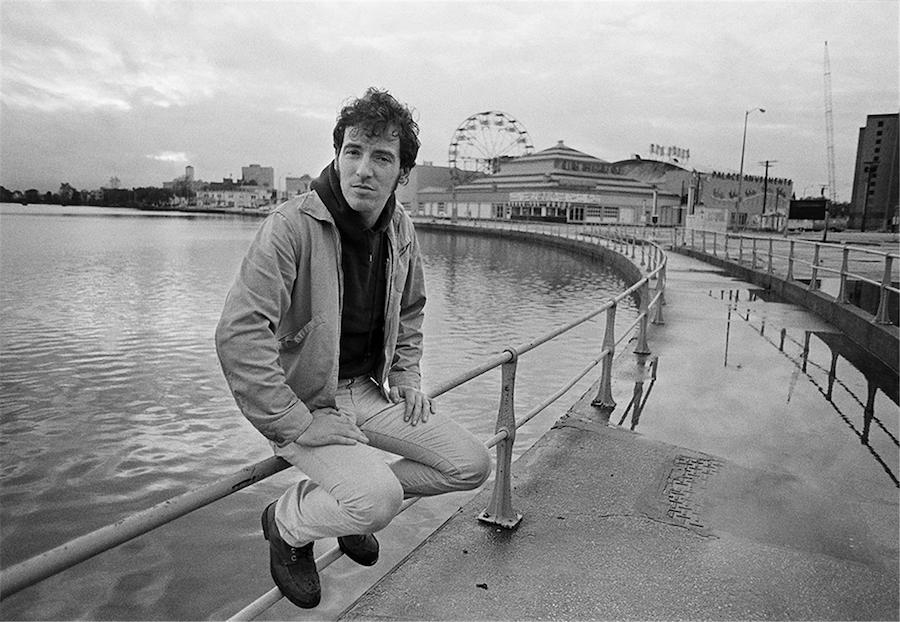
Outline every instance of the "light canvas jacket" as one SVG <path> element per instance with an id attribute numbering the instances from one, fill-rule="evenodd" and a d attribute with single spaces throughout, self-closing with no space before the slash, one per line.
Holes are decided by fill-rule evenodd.
<path id="1" fill-rule="evenodd" d="M 242 413 L 266 438 L 281 446 L 293 442 L 312 423 L 312 410 L 334 406 L 338 374 L 343 285 L 340 236 L 329 211 L 314 190 L 283 203 L 265 219 L 250 246 L 225 301 L 224 308 L 216 330 L 216 348 L 226 380 Z M 425 298 L 424 276 L 420 254 L 412 222 L 398 203 L 387 231 L 386 289 L 383 355 L 375 376 L 380 385 L 420 388 L 420 366 Z"/>

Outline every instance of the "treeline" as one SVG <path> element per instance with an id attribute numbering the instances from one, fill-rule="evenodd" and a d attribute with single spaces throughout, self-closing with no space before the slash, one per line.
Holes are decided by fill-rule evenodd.
<path id="1" fill-rule="evenodd" d="M 67 184 L 62 184 L 59 192 L 54 193 L 49 191 L 42 193 L 35 189 L 29 189 L 24 191 L 10 190 L 0 185 L 0 202 L 9 203 L 72 205 L 86 205 L 106 207 L 128 207 L 142 209 L 164 209 L 186 201 L 186 197 L 177 196 L 173 190 L 165 188 L 147 187 L 127 189 L 105 188 L 98 190 L 78 190 Z"/>

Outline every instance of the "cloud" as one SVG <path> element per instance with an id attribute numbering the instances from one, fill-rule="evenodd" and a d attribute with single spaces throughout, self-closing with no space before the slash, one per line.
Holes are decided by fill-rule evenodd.
<path id="1" fill-rule="evenodd" d="M 145 157 L 151 159 L 164 162 L 185 163 L 189 162 L 188 154 L 184 152 L 167 151 L 163 151 L 155 154 L 149 154 Z"/>
<path id="2" fill-rule="evenodd" d="M 78 110 L 101 110 L 128 111 L 144 105 L 163 107 L 181 106 L 193 101 L 209 98 L 229 85 L 199 51 L 160 29 L 158 23 L 140 16 L 153 5 L 130 3 L 63 3 L 5 2 L 3 9 L 3 38 L 2 55 L 3 77 L 2 101 L 15 108 L 32 108 L 43 111 Z M 45 13 L 48 3 L 58 12 L 51 17 Z"/>

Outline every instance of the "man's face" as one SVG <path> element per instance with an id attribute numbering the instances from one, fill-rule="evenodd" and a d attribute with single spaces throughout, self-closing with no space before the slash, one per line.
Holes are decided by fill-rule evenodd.
<path id="1" fill-rule="evenodd" d="M 335 158 L 342 192 L 347 202 L 352 209 L 360 214 L 368 227 L 374 225 L 391 194 L 396 188 L 400 173 L 399 137 L 394 126 L 388 126 L 380 136 L 370 136 L 361 128 L 354 126 L 345 129 L 342 145 Z"/>

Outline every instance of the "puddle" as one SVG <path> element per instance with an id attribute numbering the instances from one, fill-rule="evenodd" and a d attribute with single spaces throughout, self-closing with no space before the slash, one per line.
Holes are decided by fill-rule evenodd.
<path id="1" fill-rule="evenodd" d="M 696 423 L 691 430 L 704 448 L 725 455 L 760 455 L 767 452 L 792 464 L 795 471 L 814 480 L 827 479 L 850 468 L 857 472 L 845 482 L 852 490 L 855 480 L 858 491 L 867 486 L 900 488 L 900 410 L 898 404 L 898 376 L 891 368 L 807 310 L 787 302 L 767 290 L 752 288 L 736 281 L 734 289 L 720 281 L 693 292 L 723 302 L 718 319 L 707 313 L 708 333 L 724 347 L 708 349 L 718 360 L 717 364 L 693 362 L 706 373 L 706 385 L 712 377 L 724 383 L 721 394 L 754 401 L 755 419 L 727 418 Z M 658 366 L 652 358 L 638 363 L 631 402 L 626 405 L 618 421 L 621 426 L 632 416 L 632 429 L 640 426 L 644 405 L 659 399 L 653 385 L 666 380 L 667 361 Z M 645 433 L 664 435 L 683 434 L 667 421 L 652 421 Z M 688 405 L 705 397 L 685 390 Z M 673 400 L 672 385 L 668 383 L 667 399 Z M 740 411 L 739 402 L 729 402 Z"/>
<path id="2" fill-rule="evenodd" d="M 753 327 L 759 335 L 795 365 L 794 383 L 802 376 L 817 388 L 824 400 L 846 425 L 850 432 L 864 445 L 896 486 L 900 487 L 898 468 L 898 399 L 900 378 L 890 367 L 828 324 L 802 308 L 786 302 L 771 291 L 762 289 L 721 289 L 717 292 L 710 290 L 709 295 L 728 302 L 729 321 L 741 321 Z"/>

